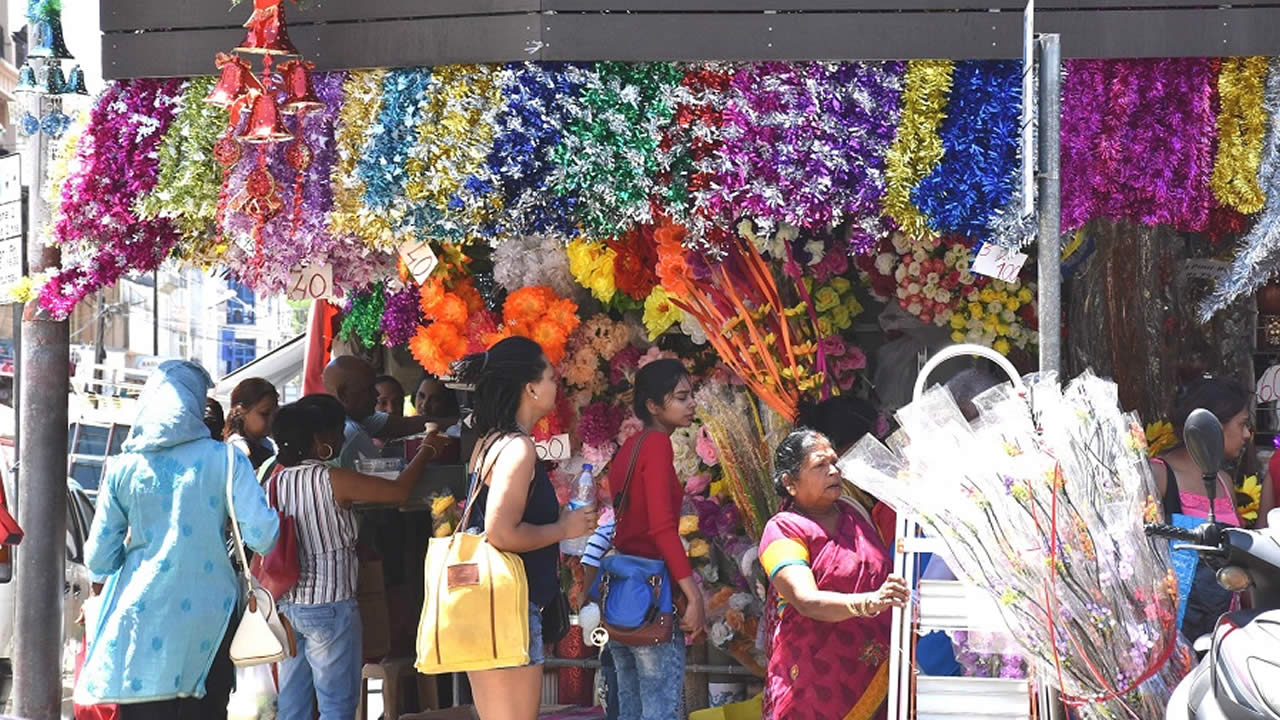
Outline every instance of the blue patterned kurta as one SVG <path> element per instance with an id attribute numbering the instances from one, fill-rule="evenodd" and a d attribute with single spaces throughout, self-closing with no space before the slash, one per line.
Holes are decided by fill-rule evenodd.
<path id="1" fill-rule="evenodd" d="M 163 364 L 149 380 L 140 400 L 140 414 L 124 446 L 125 454 L 111 459 L 107 476 L 100 488 L 96 513 L 86 548 L 88 571 L 105 580 L 102 608 L 95 626 L 87 629 L 90 644 L 74 697 L 79 704 L 143 702 L 205 695 L 205 680 L 237 604 L 239 584 L 227 554 L 227 446 L 211 439 L 202 419 L 207 389 L 212 385 L 206 372 L 195 364 L 172 361 Z M 278 533 L 278 517 L 268 506 L 248 459 L 236 452 L 233 483 L 235 506 L 245 542 L 258 553 L 270 550 Z"/>

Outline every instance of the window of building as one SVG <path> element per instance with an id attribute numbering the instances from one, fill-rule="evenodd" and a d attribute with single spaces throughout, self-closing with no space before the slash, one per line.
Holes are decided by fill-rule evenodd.
<path id="1" fill-rule="evenodd" d="M 223 328 L 220 334 L 220 357 L 223 367 L 223 375 L 228 375 L 256 358 L 256 339 L 245 339 L 236 337 L 233 329 Z"/>
<path id="2" fill-rule="evenodd" d="M 255 324 L 255 296 L 253 291 L 247 286 L 233 280 L 228 280 L 228 286 L 235 294 L 226 301 L 226 324 L 231 325 Z"/>

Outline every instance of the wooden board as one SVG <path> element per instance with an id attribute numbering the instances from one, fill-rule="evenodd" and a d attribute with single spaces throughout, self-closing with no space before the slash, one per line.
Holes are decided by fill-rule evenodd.
<path id="1" fill-rule="evenodd" d="M 686 60 L 914 59 L 919 58 L 986 59 L 1021 57 L 1021 17 L 1018 0 L 670 0 L 311 0 L 310 7 L 290 14 L 290 37 L 305 56 L 323 70 L 528 60 L 623 61 Z M 1208 8 L 1182 0 L 1041 0 L 1037 31 L 1061 33 L 1063 57 L 1171 57 L 1275 54 L 1280 29 L 1280 7 Z M 230 50 L 244 37 L 239 25 L 248 14 L 248 2 L 229 14 L 218 0 L 102 0 L 103 66 L 106 78 L 212 74 L 214 54 Z M 791 5 L 797 11 L 761 12 L 757 7 Z M 629 8 L 627 12 L 598 12 L 613 7 Z M 1103 9 L 1063 9 L 1081 4 Z"/>

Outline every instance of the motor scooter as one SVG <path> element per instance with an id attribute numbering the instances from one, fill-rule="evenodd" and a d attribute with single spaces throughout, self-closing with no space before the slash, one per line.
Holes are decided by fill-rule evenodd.
<path id="1" fill-rule="evenodd" d="M 1203 475 L 1210 508 L 1208 521 L 1192 530 L 1164 524 L 1148 524 L 1146 534 L 1182 542 L 1174 550 L 1195 550 L 1202 561 L 1215 569 L 1218 583 L 1231 592 L 1250 592 L 1253 608 L 1222 614 L 1212 634 L 1195 640 L 1196 652 L 1207 652 L 1200 663 L 1178 685 L 1167 704 L 1165 720 L 1280 720 L 1280 541 L 1280 510 L 1273 510 L 1268 517 L 1269 530 L 1254 531 L 1218 525 L 1212 509 L 1218 485 L 1217 476 L 1223 457 L 1223 428 L 1215 416 L 1208 410 L 1198 409 L 1190 415 L 1184 427 L 1184 442 Z"/>

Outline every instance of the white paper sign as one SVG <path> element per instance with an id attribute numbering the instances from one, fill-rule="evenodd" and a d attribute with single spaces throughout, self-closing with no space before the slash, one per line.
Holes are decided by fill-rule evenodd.
<path id="1" fill-rule="evenodd" d="M 332 277 L 333 273 L 331 265 L 327 264 L 318 267 L 309 266 L 293 271 L 290 276 L 288 298 L 293 301 L 328 299 L 332 294 L 333 282 Z"/>
<path id="2" fill-rule="evenodd" d="M 971 268 L 971 272 L 991 277 L 1007 282 L 1016 282 L 1021 269 L 1027 259 L 1027 255 L 992 243 L 983 243 Z"/>
<path id="3" fill-rule="evenodd" d="M 568 434 L 559 434 L 544 441 L 540 441 L 535 444 L 536 450 L 539 460 L 548 461 L 558 461 L 565 460 L 571 457 L 571 448 Z"/>
<path id="4" fill-rule="evenodd" d="M 408 269 L 411 276 L 419 283 L 425 282 L 427 278 L 438 264 L 437 256 L 426 241 L 411 241 L 400 246 L 398 252 Z"/>
<path id="5" fill-rule="evenodd" d="M 22 237 L 0 239 L 0 289 L 9 287 L 16 283 L 22 278 L 21 255 L 21 249 Z"/>
<path id="6" fill-rule="evenodd" d="M 1258 402 L 1263 403 L 1272 402 L 1280 399 L 1280 365 L 1273 365 L 1263 372 L 1257 382 L 1256 393 Z"/>
<path id="7" fill-rule="evenodd" d="M 20 202 L 22 197 L 21 174 L 21 164 L 20 155 L 14 154 L 0 158 L 0 203 Z"/>
<path id="8" fill-rule="evenodd" d="M 22 237 L 22 204 L 18 202 L 0 204 L 0 239 L 17 238 Z"/>

